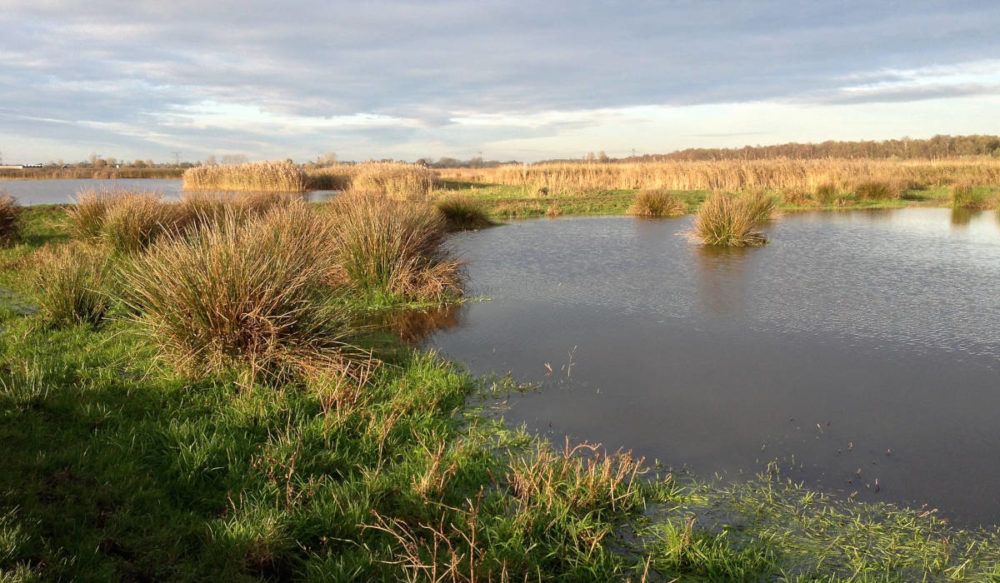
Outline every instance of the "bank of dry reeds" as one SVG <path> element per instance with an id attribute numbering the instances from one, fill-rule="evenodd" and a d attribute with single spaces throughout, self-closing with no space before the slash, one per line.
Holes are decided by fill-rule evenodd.
<path id="1" fill-rule="evenodd" d="M 395 162 L 366 162 L 355 164 L 336 164 L 326 167 L 310 169 L 307 176 L 312 189 L 339 190 L 358 192 L 378 192 L 400 200 L 423 201 L 427 200 L 433 188 L 434 173 L 423 165 Z"/>
<path id="2" fill-rule="evenodd" d="M 299 166 L 287 161 L 269 161 L 230 165 L 207 165 L 188 169 L 183 176 L 183 189 L 189 191 L 234 192 L 301 192 L 306 190 L 307 182 L 306 174 Z"/>
<path id="3" fill-rule="evenodd" d="M 436 171 L 441 179 L 522 186 L 532 192 L 543 190 L 552 193 L 568 193 L 620 189 L 665 189 L 677 191 L 731 191 L 760 190 L 814 192 L 821 188 L 829 192 L 852 194 L 861 186 L 879 183 L 887 186 L 888 191 L 866 191 L 864 195 L 894 196 L 897 191 L 920 187 L 945 186 L 963 181 L 981 185 L 1000 185 L 1000 158 L 979 157 L 932 160 L 880 160 L 844 159 L 800 160 L 782 159 L 760 160 L 676 161 L 621 163 L 548 163 L 529 165 L 512 165 L 481 169 L 445 169 Z"/>

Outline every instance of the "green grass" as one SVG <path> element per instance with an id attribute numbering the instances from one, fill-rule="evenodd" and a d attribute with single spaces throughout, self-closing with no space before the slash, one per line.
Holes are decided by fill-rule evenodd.
<path id="1" fill-rule="evenodd" d="M 328 581 L 469 580 L 473 572 L 478 580 L 661 581 L 789 580 L 794 581 L 995 581 L 1000 575 L 998 533 L 961 531 L 917 511 L 831 500 L 776 478 L 725 485 L 657 475 L 631 456 L 603 455 L 589 447 L 552 447 L 481 412 L 515 385 L 474 378 L 438 356 L 383 339 L 368 345 L 384 362 L 364 385 L 292 378 L 279 386 L 243 383 L 226 368 L 193 380 L 158 359 L 159 347 L 133 319 L 115 318 L 98 328 L 83 324 L 54 328 L 0 296 L 0 443 L 4 443 L 4 471 L 0 473 L 0 580 L 301 580 Z M 0 251 L 0 284 L 31 304 L 41 293 L 26 276 L 41 245 L 65 243 L 58 207 L 25 210 L 23 243 Z M 377 312 L 367 296 L 341 296 L 359 314 Z"/>
<path id="2" fill-rule="evenodd" d="M 641 190 L 616 190 L 543 195 L 522 187 L 450 181 L 439 181 L 435 196 L 463 196 L 478 202 L 491 219 L 496 221 L 559 216 L 626 215 L 642 197 Z M 855 193 L 839 192 L 831 185 L 822 185 L 813 193 L 790 196 L 786 193 L 770 193 L 779 200 L 778 208 L 786 211 L 897 208 L 911 206 L 950 206 L 950 193 L 948 187 L 935 187 L 923 189 L 908 189 L 895 196 L 895 190 L 885 194 L 880 183 L 863 188 L 862 197 Z M 709 195 L 707 191 L 663 191 L 679 201 L 687 213 L 694 212 Z"/>

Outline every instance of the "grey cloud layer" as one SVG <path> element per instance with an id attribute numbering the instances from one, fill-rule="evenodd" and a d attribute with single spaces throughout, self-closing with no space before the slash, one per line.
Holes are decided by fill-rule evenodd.
<path id="1" fill-rule="evenodd" d="M 182 145 L 206 151 L 248 142 L 255 145 L 293 140 L 289 137 L 269 139 L 252 130 L 203 131 L 162 123 L 172 115 L 206 102 L 257 106 L 279 115 L 329 116 L 371 113 L 420 120 L 425 127 L 344 131 L 377 147 L 386 140 L 414 138 L 462 141 L 463 131 L 448 127 L 453 116 L 465 113 L 521 113 L 646 105 L 808 99 L 819 103 L 902 100 L 995 91 L 996 87 L 971 84 L 841 94 L 850 76 L 870 74 L 866 82 L 898 80 L 894 71 L 1000 58 L 1000 4 L 994 1 L 818 2 L 784 1 L 557 2 L 156 2 L 96 0 L 88 3 L 0 1 L 0 131 L 29 131 L 55 139 L 82 139 L 95 128 L 37 119 L 118 124 L 100 131 L 164 148 Z"/>

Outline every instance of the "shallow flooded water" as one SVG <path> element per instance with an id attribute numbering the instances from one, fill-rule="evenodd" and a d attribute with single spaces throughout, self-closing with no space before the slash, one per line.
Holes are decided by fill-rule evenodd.
<path id="1" fill-rule="evenodd" d="M 180 198 L 182 190 L 182 181 L 177 179 L 54 179 L 52 180 L 0 180 L 0 193 L 5 192 L 17 199 L 19 203 L 25 206 L 44 204 L 60 204 L 73 202 L 77 192 L 88 189 L 127 189 L 139 191 L 159 193 L 166 200 L 176 200 Z M 306 200 L 317 201 L 325 200 L 336 194 L 336 191 L 312 191 L 305 194 Z"/>
<path id="2" fill-rule="evenodd" d="M 684 235 L 691 218 L 655 221 L 620 218 L 539 220 L 457 235 L 451 242 L 467 261 L 471 290 L 492 300 L 467 304 L 425 342 L 478 373 L 512 373 L 519 381 L 543 383 L 540 391 L 512 397 L 505 417 L 561 442 L 565 435 L 626 449 L 703 477 L 737 478 L 765 470 L 775 460 L 785 476 L 843 496 L 939 508 L 942 515 L 964 524 L 1000 523 L 1000 230 L 995 213 L 955 214 L 945 208 L 788 214 L 766 227 L 771 241 L 765 248 L 720 252 L 693 245 Z"/>

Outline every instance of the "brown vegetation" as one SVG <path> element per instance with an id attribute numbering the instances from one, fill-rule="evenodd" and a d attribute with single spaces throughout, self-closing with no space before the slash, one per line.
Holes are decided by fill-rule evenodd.
<path id="1" fill-rule="evenodd" d="M 633 203 L 628 210 L 628 214 L 635 216 L 648 218 L 671 217 L 683 215 L 687 206 L 669 191 L 660 189 L 661 190 L 642 190 L 637 194 Z"/>
<path id="2" fill-rule="evenodd" d="M 21 208 L 15 199 L 5 193 L 0 192 L 0 246 L 4 246 L 9 245 L 16 241 L 20 233 L 20 220 Z"/>
<path id="3" fill-rule="evenodd" d="M 210 165 L 191 168 L 183 174 L 183 190 L 222 192 L 302 192 L 306 190 L 306 175 L 300 167 L 288 161 L 279 161 L 275 162 L 259 162 L 229 165 Z"/>

